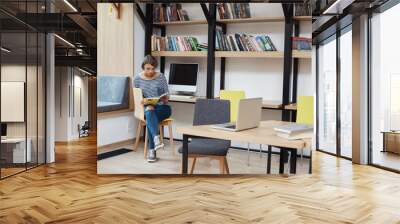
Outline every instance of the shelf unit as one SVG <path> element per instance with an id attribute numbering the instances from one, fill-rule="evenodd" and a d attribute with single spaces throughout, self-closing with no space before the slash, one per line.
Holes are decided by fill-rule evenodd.
<path id="1" fill-rule="evenodd" d="M 296 108 L 291 105 L 296 103 L 297 93 L 297 79 L 300 59 L 311 59 L 311 51 L 300 51 L 292 49 L 292 36 L 299 36 L 300 24 L 301 21 L 312 21 L 312 16 L 293 16 L 293 5 L 287 4 L 282 4 L 282 8 L 284 13 L 284 17 L 257 17 L 242 19 L 217 19 L 217 8 L 215 3 L 210 3 L 208 6 L 204 3 L 199 3 L 206 19 L 202 20 L 163 22 L 155 23 L 152 21 L 153 9 L 153 4 L 147 3 L 145 14 L 136 3 L 138 13 L 145 25 L 145 55 L 149 54 L 160 57 L 160 71 L 164 73 L 165 67 L 165 57 L 203 57 L 207 58 L 207 98 L 214 98 L 215 59 L 219 57 L 221 62 L 220 69 L 221 80 L 220 83 L 220 89 L 225 89 L 225 62 L 227 58 L 250 58 L 283 59 L 284 63 L 283 74 L 283 85 L 282 102 L 264 101 L 263 108 L 268 109 L 275 109 L 282 110 L 282 120 L 287 121 L 291 120 L 294 121 L 296 116 Z M 283 22 L 285 27 L 284 36 L 284 51 L 247 52 L 245 51 L 215 51 L 215 42 L 216 26 L 221 27 L 223 34 L 226 34 L 227 24 L 250 23 L 264 23 L 267 22 Z M 169 51 L 151 51 L 151 38 L 154 28 L 158 28 L 161 32 L 161 36 L 166 36 L 166 30 L 168 26 L 187 26 L 190 25 L 208 25 L 208 51 L 185 51 L 181 52 Z M 171 99 L 172 102 L 179 102 L 192 103 L 184 99 Z"/>
<path id="2" fill-rule="evenodd" d="M 273 22 L 283 22 L 285 21 L 285 17 L 251 17 L 253 18 L 235 19 L 217 19 L 216 22 L 221 23 L 227 24 L 244 23 L 252 23 Z M 208 24 L 206 20 L 192 20 L 188 21 L 180 21 L 162 22 L 158 22 L 152 23 L 155 25 L 164 26 L 168 26 L 189 25 L 202 25 Z M 293 16 L 293 20 L 300 21 L 312 21 L 312 17 L 310 16 Z"/>
<path id="3" fill-rule="evenodd" d="M 281 51 L 215 51 L 215 58 L 283 58 L 285 53 Z M 207 57 L 207 51 L 152 51 L 152 56 L 165 57 Z M 292 53 L 293 58 L 298 58 L 311 59 L 311 52 L 307 51 L 303 51 L 293 50 Z"/>

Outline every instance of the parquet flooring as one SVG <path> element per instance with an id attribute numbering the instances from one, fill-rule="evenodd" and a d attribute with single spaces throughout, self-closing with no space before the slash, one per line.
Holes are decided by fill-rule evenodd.
<path id="1" fill-rule="evenodd" d="M 43 166 L 4 180 L 0 181 L 0 223 L 386 223 L 400 223 L 400 175 L 381 170 L 373 167 L 353 165 L 348 161 L 320 153 L 314 153 L 314 171 L 312 175 L 276 176 L 204 176 L 183 177 L 175 176 L 144 176 L 112 175 L 100 176 L 96 174 L 96 144 L 94 138 L 87 138 L 81 141 L 65 145 L 57 145 L 56 156 L 57 163 Z"/>

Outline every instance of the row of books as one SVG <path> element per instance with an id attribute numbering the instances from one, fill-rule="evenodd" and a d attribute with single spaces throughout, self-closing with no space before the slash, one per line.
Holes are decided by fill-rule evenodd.
<path id="1" fill-rule="evenodd" d="M 292 37 L 292 46 L 293 50 L 312 50 L 312 40 L 311 38 L 297 37 Z"/>
<path id="2" fill-rule="evenodd" d="M 196 37 L 184 36 L 169 36 L 163 37 L 154 35 L 153 34 L 151 43 L 152 49 L 152 51 L 198 51 L 207 50 L 207 46 L 203 44 L 199 44 L 199 43 Z"/>
<path id="3" fill-rule="evenodd" d="M 249 18 L 251 17 L 250 8 L 250 7 L 249 3 L 218 3 L 217 6 L 218 12 L 220 19 L 232 19 Z"/>
<path id="4" fill-rule="evenodd" d="M 178 3 L 177 4 L 173 4 L 169 3 L 171 4 L 155 4 L 153 7 L 153 21 L 156 22 L 162 22 L 183 21 L 189 21 L 189 17 L 187 11 L 183 9 L 182 10 L 182 5 Z"/>
<path id="5" fill-rule="evenodd" d="M 262 34 L 253 35 L 236 33 L 231 35 L 227 35 L 223 34 L 221 30 L 217 30 L 216 35 L 216 49 L 224 51 L 275 51 L 277 50 L 269 36 Z"/>

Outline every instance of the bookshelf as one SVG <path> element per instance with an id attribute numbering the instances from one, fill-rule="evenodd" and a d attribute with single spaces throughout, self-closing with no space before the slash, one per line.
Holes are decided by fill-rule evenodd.
<path id="1" fill-rule="evenodd" d="M 215 51 L 215 58 L 283 58 L 285 53 L 281 51 Z M 163 57 L 207 57 L 207 51 L 152 51 L 152 56 Z M 295 58 L 311 59 L 312 57 L 311 52 L 305 51 L 293 50 L 292 56 Z"/>
<path id="2" fill-rule="evenodd" d="M 283 22 L 285 21 L 285 17 L 251 17 L 253 18 L 235 19 L 217 19 L 216 21 L 220 23 L 229 24 L 250 23 L 255 23 L 276 22 Z M 192 20 L 188 21 L 184 21 L 162 22 L 154 22 L 154 25 L 167 26 L 191 25 L 204 25 L 208 24 L 207 20 Z M 299 21 L 312 21 L 312 17 L 310 16 L 294 16 L 293 19 Z"/>
<path id="3" fill-rule="evenodd" d="M 207 57 L 207 52 L 205 51 L 152 51 L 152 56 L 165 57 Z"/>
<path id="4" fill-rule="evenodd" d="M 312 21 L 312 16 L 294 16 L 294 9 L 292 5 L 282 4 L 284 16 L 279 16 L 257 17 L 237 19 L 217 19 L 217 8 L 215 3 L 211 3 L 207 5 L 204 3 L 199 3 L 199 10 L 202 10 L 206 19 L 199 19 L 187 21 L 161 22 L 152 22 L 152 7 L 146 7 L 146 16 L 141 16 L 146 26 L 145 54 L 151 54 L 160 58 L 160 70 L 164 73 L 165 63 L 165 58 L 170 57 L 199 57 L 207 59 L 207 77 L 206 88 L 207 98 L 214 98 L 215 66 L 216 58 L 220 58 L 220 81 L 220 89 L 224 89 L 225 81 L 225 64 L 227 59 L 232 58 L 247 58 L 276 59 L 283 60 L 283 84 L 282 102 L 270 101 L 263 101 L 263 109 L 273 109 L 282 111 L 282 120 L 294 120 L 296 113 L 296 108 L 295 104 L 297 95 L 297 78 L 299 67 L 299 60 L 310 60 L 312 57 L 311 51 L 292 50 L 292 37 L 299 36 L 300 24 L 303 21 Z M 226 34 L 227 27 L 231 24 L 277 23 L 278 22 L 284 24 L 284 42 L 285 46 L 283 51 L 219 51 L 215 50 L 215 44 L 208 44 L 209 51 L 153 51 L 150 44 L 153 33 L 153 27 L 161 30 L 161 36 L 166 36 L 166 31 L 168 26 L 181 26 L 185 29 L 192 25 L 206 25 L 208 28 L 208 41 L 212 40 L 216 33 L 216 27 L 220 27 L 223 34 Z M 175 99 L 171 98 L 170 102 L 194 103 L 196 98 L 192 99 Z M 150 3 L 145 6 L 152 6 Z M 140 14 L 144 15 L 142 11 Z"/>

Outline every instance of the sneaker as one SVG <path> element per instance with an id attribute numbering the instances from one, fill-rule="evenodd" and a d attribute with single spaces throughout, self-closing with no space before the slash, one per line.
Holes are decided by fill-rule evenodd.
<path id="1" fill-rule="evenodd" d="M 155 136 L 154 139 L 154 143 L 155 147 L 154 149 L 155 151 L 159 149 L 163 149 L 164 148 L 164 144 L 162 143 L 159 135 L 157 136 Z"/>
<path id="2" fill-rule="evenodd" d="M 147 161 L 150 162 L 155 162 L 157 159 L 156 155 L 156 151 L 154 149 L 150 149 L 148 150 Z"/>

